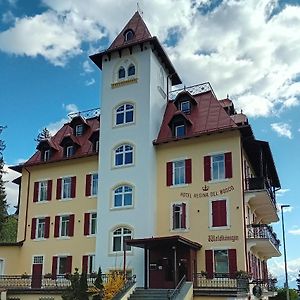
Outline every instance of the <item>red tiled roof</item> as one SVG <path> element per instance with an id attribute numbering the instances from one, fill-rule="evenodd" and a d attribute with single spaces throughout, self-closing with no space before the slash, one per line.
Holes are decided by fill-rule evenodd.
<path id="1" fill-rule="evenodd" d="M 112 43 L 108 49 L 108 50 L 112 50 L 116 48 L 123 47 L 124 45 L 129 46 L 127 45 L 133 44 L 140 41 L 146 40 L 152 37 L 145 23 L 139 13 L 140 12 L 136 12 Z M 133 38 L 129 41 L 125 41 L 124 37 L 124 33 L 130 29 L 134 32 L 134 34 Z"/>
<path id="2" fill-rule="evenodd" d="M 232 120 L 237 124 L 248 124 L 248 119 L 246 115 L 242 113 L 237 114 L 231 115 Z"/>
<path id="3" fill-rule="evenodd" d="M 224 107 L 231 106 L 232 104 L 232 100 L 231 100 L 227 98 L 225 99 L 219 100 L 220 104 Z"/>
<path id="4" fill-rule="evenodd" d="M 169 125 L 168 125 L 178 110 L 176 106 L 173 101 L 169 101 L 167 104 L 164 116 L 157 140 L 153 144 L 158 144 L 171 141 L 188 138 L 196 136 L 207 133 L 212 133 L 217 131 L 236 128 L 238 127 L 226 112 L 220 103 L 215 97 L 211 91 L 208 92 L 192 96 L 196 100 L 197 104 L 192 106 L 191 111 L 188 117 L 192 124 L 191 126 L 187 126 L 186 131 L 186 135 L 181 138 L 177 138 L 173 136 L 172 131 Z"/>
<path id="5" fill-rule="evenodd" d="M 37 151 L 24 165 L 24 166 L 40 164 L 45 164 L 49 162 L 53 162 L 63 160 L 67 160 L 69 159 L 82 157 L 97 154 L 93 150 L 93 146 L 91 141 L 89 139 L 93 133 L 99 129 L 99 118 L 95 117 L 96 118 L 87 119 L 86 122 L 88 125 L 86 128 L 86 130 L 82 136 L 74 136 L 73 132 L 73 128 L 71 127 L 69 123 L 64 124 L 62 128 L 52 137 L 49 140 L 49 145 L 55 144 L 58 151 L 53 151 L 51 157 L 49 161 L 45 162 L 41 160 L 41 151 Z M 68 158 L 64 157 L 63 147 L 59 146 L 64 138 L 69 137 L 79 146 L 75 153 L 72 157 Z"/>

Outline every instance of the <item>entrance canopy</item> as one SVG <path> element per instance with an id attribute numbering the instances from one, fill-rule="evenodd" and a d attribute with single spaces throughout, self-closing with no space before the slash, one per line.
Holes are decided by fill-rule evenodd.
<path id="1" fill-rule="evenodd" d="M 190 240 L 178 235 L 173 235 L 175 236 L 157 237 L 138 239 L 134 239 L 126 240 L 127 245 L 147 249 L 151 249 L 174 246 L 180 246 L 178 247 L 186 246 L 187 248 L 191 248 L 195 250 L 200 250 L 202 246 L 198 243 Z"/>

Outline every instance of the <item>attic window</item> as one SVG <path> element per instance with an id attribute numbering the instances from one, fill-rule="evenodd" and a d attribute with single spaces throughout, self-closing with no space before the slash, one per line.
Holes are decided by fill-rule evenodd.
<path id="1" fill-rule="evenodd" d="M 43 155 L 43 160 L 44 162 L 49 161 L 50 157 L 50 149 L 46 149 L 48 150 L 44 150 Z"/>
<path id="2" fill-rule="evenodd" d="M 190 113 L 191 109 L 190 105 L 190 101 L 184 101 L 180 103 L 180 110 L 185 113 Z"/>
<path id="3" fill-rule="evenodd" d="M 75 151 L 74 146 L 70 145 L 72 146 L 66 146 L 65 149 L 65 155 L 66 157 L 70 157 L 74 155 Z"/>
<path id="4" fill-rule="evenodd" d="M 133 30 L 130 29 L 128 30 L 124 33 L 124 37 L 126 42 L 132 40 L 134 36 L 134 34 Z"/>
<path id="5" fill-rule="evenodd" d="M 174 126 L 174 129 L 175 137 L 179 137 L 177 138 L 185 136 L 185 125 L 183 124 L 178 124 Z"/>
<path id="6" fill-rule="evenodd" d="M 80 125 L 76 125 L 75 130 L 75 134 L 76 136 L 80 136 L 83 135 L 84 128 L 83 124 L 78 124 Z"/>

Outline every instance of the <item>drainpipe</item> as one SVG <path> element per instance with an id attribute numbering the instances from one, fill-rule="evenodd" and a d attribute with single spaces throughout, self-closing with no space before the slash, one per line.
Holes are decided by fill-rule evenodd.
<path id="1" fill-rule="evenodd" d="M 24 237 L 23 240 L 19 241 L 22 243 L 26 240 L 27 232 L 28 216 L 29 197 L 30 186 L 30 182 L 31 174 L 29 170 L 25 167 L 24 168 L 28 173 L 28 178 L 27 189 L 26 204 L 25 221 L 24 233 Z"/>

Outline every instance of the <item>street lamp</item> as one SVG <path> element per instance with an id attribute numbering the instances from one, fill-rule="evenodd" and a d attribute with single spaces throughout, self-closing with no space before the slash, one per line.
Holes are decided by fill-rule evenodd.
<path id="1" fill-rule="evenodd" d="M 284 253 L 284 257 L 285 275 L 285 281 L 286 295 L 286 299 L 289 300 L 290 300 L 289 293 L 288 279 L 287 266 L 286 254 L 285 237 L 285 232 L 284 221 L 283 212 L 283 208 L 287 208 L 291 206 L 289 205 L 280 205 L 281 213 L 282 230 L 283 236 L 283 241 Z"/>

